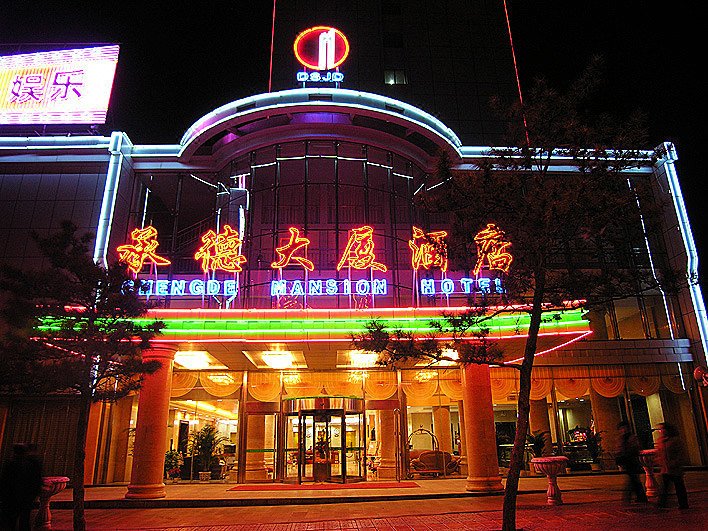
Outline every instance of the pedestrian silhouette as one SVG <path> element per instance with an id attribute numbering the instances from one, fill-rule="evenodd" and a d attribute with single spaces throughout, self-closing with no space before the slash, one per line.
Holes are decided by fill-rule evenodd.
<path id="1" fill-rule="evenodd" d="M 679 508 L 688 509 L 688 498 L 683 476 L 684 472 L 683 468 L 685 463 L 685 450 L 677 429 L 673 424 L 667 423 L 662 423 L 658 425 L 660 435 L 657 441 L 657 456 L 662 478 L 662 485 L 658 502 L 658 507 L 665 507 L 667 501 L 669 486 L 673 484 L 676 492 Z"/>
<path id="2" fill-rule="evenodd" d="M 619 447 L 616 454 L 616 464 L 621 467 L 627 476 L 627 480 L 624 492 L 624 502 L 631 503 L 633 494 L 637 502 L 643 503 L 647 502 L 647 497 L 642 484 L 639 478 L 642 471 L 642 467 L 639 458 L 641 449 L 637 437 L 633 434 L 627 421 L 623 421 L 618 424 L 618 429 L 620 433 L 619 443 Z"/>
<path id="3" fill-rule="evenodd" d="M 41 464 L 38 457 L 34 456 L 32 450 L 28 445 L 16 444 L 13 447 L 13 456 L 5 465 L 0 482 L 0 498 L 2 502 L 2 515 L 0 522 L 3 531 L 30 531 L 30 516 L 33 505 L 40 493 L 42 485 L 42 477 Z"/>

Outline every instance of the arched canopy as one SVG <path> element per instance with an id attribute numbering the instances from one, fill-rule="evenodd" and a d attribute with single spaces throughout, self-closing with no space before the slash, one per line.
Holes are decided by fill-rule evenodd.
<path id="1" fill-rule="evenodd" d="M 422 168 L 431 169 L 438 150 L 447 151 L 452 161 L 460 161 L 461 142 L 454 132 L 435 117 L 409 104 L 383 96 L 351 90 L 324 88 L 304 88 L 251 96 L 220 107 L 196 121 L 186 132 L 180 142 L 179 158 L 185 162 L 196 163 L 205 158 L 212 159 L 208 165 L 217 165 L 254 149 L 280 142 L 310 139 L 339 139 L 375 145 L 391 150 L 418 163 Z"/>

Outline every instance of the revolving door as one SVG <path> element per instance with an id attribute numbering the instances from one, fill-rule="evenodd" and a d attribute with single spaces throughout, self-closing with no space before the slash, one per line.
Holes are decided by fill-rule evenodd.
<path id="1" fill-rule="evenodd" d="M 283 416 L 285 424 L 283 431 L 285 452 L 282 478 L 287 482 L 297 483 L 310 482 L 322 482 L 345 483 L 361 481 L 365 480 L 365 429 L 364 402 L 360 399 L 337 397 L 322 397 L 320 398 L 296 398 L 283 400 Z"/>

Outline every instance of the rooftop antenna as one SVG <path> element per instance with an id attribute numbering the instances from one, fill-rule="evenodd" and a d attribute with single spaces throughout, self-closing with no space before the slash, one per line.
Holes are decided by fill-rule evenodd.
<path id="1" fill-rule="evenodd" d="M 276 4 L 277 0 L 273 0 L 272 23 L 271 37 L 270 54 L 269 75 L 268 88 L 268 92 L 272 92 L 272 77 L 273 65 L 274 43 L 274 35 L 276 12 Z"/>
<path id="2" fill-rule="evenodd" d="M 509 16 L 507 6 L 506 0 L 503 0 L 503 3 L 511 49 L 513 62 L 515 73 L 521 109 L 521 112 L 526 140 L 527 147 L 530 147 L 530 142 L 528 128 L 526 119 L 521 86 L 513 41 Z"/>

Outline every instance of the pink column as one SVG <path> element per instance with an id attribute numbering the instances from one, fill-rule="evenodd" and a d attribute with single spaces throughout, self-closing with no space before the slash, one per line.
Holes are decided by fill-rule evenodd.
<path id="1" fill-rule="evenodd" d="M 165 486 L 163 482 L 164 455 L 166 450 L 165 445 L 166 440 L 173 359 L 175 350 L 168 347 L 157 345 L 142 353 L 145 361 L 158 360 L 162 366 L 153 375 L 145 375 L 139 394 L 138 409 L 131 478 L 125 498 L 151 499 L 165 497 Z"/>
<path id="2" fill-rule="evenodd" d="M 497 454 L 495 429 L 489 366 L 483 365 L 469 364 L 463 368 L 463 381 L 464 421 L 466 437 L 468 468 L 468 476 L 465 490 L 477 492 L 498 491 L 503 489 L 499 473 Z"/>

